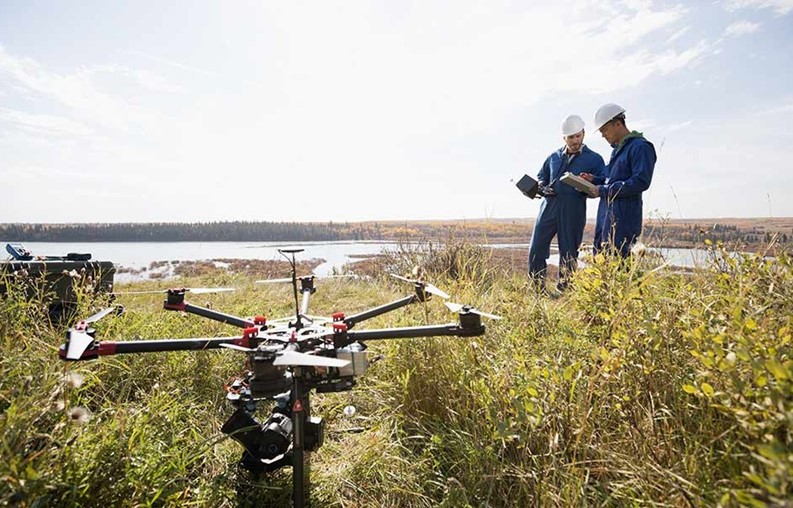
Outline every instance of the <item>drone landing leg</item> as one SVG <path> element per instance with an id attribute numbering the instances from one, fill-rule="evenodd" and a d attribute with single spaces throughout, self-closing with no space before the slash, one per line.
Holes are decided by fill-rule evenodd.
<path id="1" fill-rule="evenodd" d="M 293 403 L 292 410 L 293 432 L 292 464 L 293 472 L 293 508 L 303 508 L 310 500 L 309 469 L 305 461 L 305 417 L 308 404 L 309 396 L 307 391 L 304 395 L 303 367 L 295 367 L 293 373 L 293 386 L 292 393 Z"/>

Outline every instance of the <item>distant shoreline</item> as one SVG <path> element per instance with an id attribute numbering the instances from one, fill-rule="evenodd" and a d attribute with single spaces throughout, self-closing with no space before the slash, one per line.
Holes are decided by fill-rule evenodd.
<path id="1" fill-rule="evenodd" d="M 466 241 L 478 243 L 529 243 L 534 220 L 529 218 L 423 220 L 344 222 L 252 222 L 240 221 L 197 223 L 142 223 L 0 224 L 0 242 L 96 243 L 101 242 L 310 242 L 364 241 L 383 242 L 435 242 L 442 243 Z M 769 245 L 786 250 L 793 250 L 793 217 L 771 218 L 646 219 L 644 225 L 643 238 L 646 243 L 658 246 L 688 248 L 701 247 L 706 240 L 744 246 L 749 249 L 759 249 Z M 594 221 L 587 221 L 583 241 L 591 243 L 594 233 Z"/>

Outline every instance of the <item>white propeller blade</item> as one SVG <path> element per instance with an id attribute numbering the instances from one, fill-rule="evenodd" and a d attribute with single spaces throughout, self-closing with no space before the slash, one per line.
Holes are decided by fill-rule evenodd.
<path id="1" fill-rule="evenodd" d="M 486 317 L 496 320 L 499 320 L 503 319 L 502 317 L 494 314 L 489 313 L 476 309 L 471 309 L 471 311 L 480 315 Z"/>
<path id="2" fill-rule="evenodd" d="M 197 294 L 213 293 L 226 292 L 232 292 L 236 290 L 236 288 L 187 288 L 186 290 L 192 293 Z"/>
<path id="3" fill-rule="evenodd" d="M 389 275 L 395 278 L 406 282 L 413 283 L 417 282 L 416 280 L 410 279 L 393 273 L 389 273 Z"/>
<path id="4" fill-rule="evenodd" d="M 451 310 L 451 311 L 456 313 L 463 309 L 464 306 L 462 304 L 451 302 L 444 302 L 445 306 Z"/>
<path id="5" fill-rule="evenodd" d="M 325 367 L 343 367 L 349 364 L 349 361 L 340 359 L 302 353 L 289 350 L 282 353 L 274 360 L 273 365 L 278 366 L 302 366 Z"/>
<path id="6" fill-rule="evenodd" d="M 66 356 L 66 359 L 74 360 L 78 360 L 89 346 L 94 342 L 94 338 L 84 332 L 70 331 L 69 336 L 69 343 Z"/>
<path id="7" fill-rule="evenodd" d="M 298 280 L 305 277 L 313 277 L 316 279 L 346 278 L 358 278 L 358 276 L 354 274 L 340 274 L 336 275 L 317 275 L 301 276 L 295 278 Z M 291 277 L 287 278 L 278 278 L 259 280 L 253 281 L 257 284 L 280 283 L 287 283 L 292 281 Z"/>
<path id="8" fill-rule="evenodd" d="M 432 284 L 428 283 L 423 287 L 425 287 L 425 291 L 436 295 L 444 299 L 449 299 L 450 297 L 449 295 Z"/>
<path id="9" fill-rule="evenodd" d="M 224 343 L 220 344 L 220 346 L 221 347 L 227 348 L 243 352 L 251 352 L 256 350 L 249 348 L 248 348 L 234 344 L 228 343 Z"/>
<path id="10" fill-rule="evenodd" d="M 118 307 L 112 306 L 101 311 L 83 320 L 88 324 L 95 322 L 101 319 L 111 313 L 117 311 Z"/>
<path id="11" fill-rule="evenodd" d="M 430 283 L 426 283 L 420 280 L 412 279 L 401 276 L 393 273 L 389 273 L 389 275 L 397 279 L 410 283 L 417 284 L 415 283 L 421 284 L 426 292 L 436 295 L 442 298 L 447 299 L 451 297 L 436 286 Z"/>
<path id="12" fill-rule="evenodd" d="M 235 291 L 237 288 L 183 288 L 187 292 L 191 292 L 197 294 L 214 293 Z M 156 294 L 161 294 L 169 292 L 166 288 L 165 290 L 154 290 L 138 291 L 116 292 L 113 294 L 120 295 L 133 295 Z"/>
<path id="13" fill-rule="evenodd" d="M 458 303 L 450 302 L 444 302 L 447 307 L 453 312 L 457 313 L 465 309 L 470 312 L 486 317 L 496 320 L 504 319 L 502 317 L 473 308 Z"/>

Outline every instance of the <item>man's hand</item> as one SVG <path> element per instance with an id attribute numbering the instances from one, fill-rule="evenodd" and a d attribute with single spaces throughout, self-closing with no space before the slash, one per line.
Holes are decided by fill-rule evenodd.
<path id="1" fill-rule="evenodd" d="M 588 196 L 591 198 L 596 198 L 600 196 L 600 186 L 595 186 L 597 187 L 594 187 L 588 191 Z"/>
<path id="2" fill-rule="evenodd" d="M 584 172 L 583 172 L 579 174 L 580 177 L 586 180 L 591 183 L 594 179 L 595 178 L 594 175 Z"/>
<path id="3" fill-rule="evenodd" d="M 539 190 L 540 194 L 545 197 L 551 197 L 556 195 L 556 193 L 551 186 L 540 185 Z"/>

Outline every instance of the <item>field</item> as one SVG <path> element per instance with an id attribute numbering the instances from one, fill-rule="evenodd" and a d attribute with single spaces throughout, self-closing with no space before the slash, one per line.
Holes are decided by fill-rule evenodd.
<path id="1" fill-rule="evenodd" d="M 793 497 L 793 261 L 783 252 L 774 260 L 727 253 L 710 242 L 710 265 L 688 275 L 671 272 L 649 257 L 623 263 L 600 255 L 576 273 L 573 289 L 558 297 L 542 296 L 528 284 L 525 274 L 492 257 L 492 251 L 461 242 L 431 249 L 420 247 L 380 257 L 365 266 L 372 278 L 318 281 L 310 313 L 355 312 L 405 296 L 412 289 L 382 274 L 391 271 L 406 274 L 417 265 L 455 300 L 504 316 L 502 321 L 487 321 L 487 335 L 473 339 L 447 338 L 371 342 L 370 349 L 384 355 L 351 392 L 313 396 L 311 410 L 327 419 L 326 444 L 311 457 L 314 506 L 362 507 L 603 506 L 789 506 Z M 3 341 L 0 359 L 0 504 L 23 506 L 288 506 L 292 484 L 289 468 L 257 479 L 236 467 L 242 449 L 219 430 L 230 412 L 222 385 L 244 368 L 239 354 L 223 351 L 112 356 L 94 362 L 65 364 L 56 358 L 64 327 L 46 320 L 46 295 L 26 300 L 25 281 L 11 276 L 9 293 L 0 302 L 0 330 Z M 128 312 L 98 323 L 98 336 L 110 340 L 234 335 L 237 330 L 222 324 L 161 309 L 161 295 L 119 295 Z M 288 316 L 294 304 L 289 286 L 253 285 L 249 276 L 204 269 L 180 280 L 186 286 L 234 286 L 236 292 L 195 296 L 191 302 L 238 315 Z M 367 322 L 365 328 L 445 323 L 455 319 L 437 298 L 422 306 L 409 307 Z M 81 293 L 81 316 L 106 306 L 107 297 Z M 152 281 L 118 288 L 141 290 L 163 283 Z M 341 410 L 350 404 L 358 409 L 352 417 Z"/>

